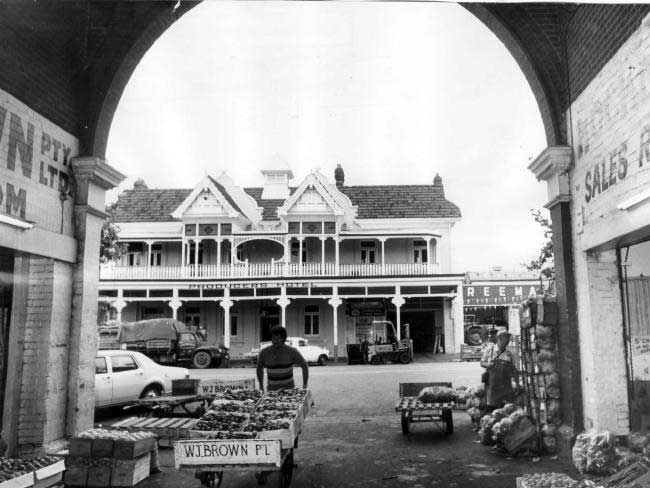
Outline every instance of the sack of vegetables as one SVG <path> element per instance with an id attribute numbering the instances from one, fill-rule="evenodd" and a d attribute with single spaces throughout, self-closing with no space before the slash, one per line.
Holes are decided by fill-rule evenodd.
<path id="1" fill-rule="evenodd" d="M 430 387 L 426 387 L 421 390 L 418 397 L 420 401 L 424 403 L 441 403 L 450 402 L 454 401 L 456 397 L 456 392 L 452 389 L 447 387 L 437 386 Z"/>

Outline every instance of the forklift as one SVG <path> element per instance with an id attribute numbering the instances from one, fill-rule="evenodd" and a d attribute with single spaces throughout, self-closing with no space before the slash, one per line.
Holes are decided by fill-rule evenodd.
<path id="1" fill-rule="evenodd" d="M 374 365 L 381 364 L 388 362 L 398 362 L 402 364 L 409 364 L 413 359 L 413 352 L 412 341 L 410 338 L 410 328 L 409 324 L 404 324 L 405 328 L 405 336 L 398 342 L 395 327 L 391 321 L 383 320 L 373 320 L 371 327 L 371 336 L 369 341 L 365 340 L 362 344 L 362 350 L 367 348 L 367 361 Z"/>

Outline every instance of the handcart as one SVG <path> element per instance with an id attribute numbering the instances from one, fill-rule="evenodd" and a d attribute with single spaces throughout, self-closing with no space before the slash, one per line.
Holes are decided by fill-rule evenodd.
<path id="1" fill-rule="evenodd" d="M 212 397 L 207 395 L 198 395 L 187 395 L 165 396 L 139 399 L 132 405 L 126 408 L 143 407 L 147 408 L 145 416 L 162 417 L 187 417 L 198 418 L 204 413 Z"/>
<path id="2" fill-rule="evenodd" d="M 399 383 L 399 390 L 400 399 L 395 408 L 396 412 L 401 412 L 401 422 L 402 432 L 405 436 L 409 434 L 411 424 L 427 422 L 431 422 L 447 435 L 453 434 L 453 419 L 452 410 L 454 406 L 454 402 L 447 402 L 425 403 L 421 402 L 418 397 L 419 392 L 425 387 L 440 386 L 451 388 L 453 384 L 446 382 L 435 382 L 433 383 Z"/>

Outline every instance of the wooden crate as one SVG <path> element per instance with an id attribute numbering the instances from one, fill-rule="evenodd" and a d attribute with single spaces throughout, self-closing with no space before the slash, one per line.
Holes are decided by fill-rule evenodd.
<path id="1" fill-rule="evenodd" d="M 35 488 L 48 488 L 61 482 L 63 478 L 63 474 L 65 470 L 65 462 L 62 460 L 34 472 L 35 480 L 34 484 Z"/>
<path id="2" fill-rule="evenodd" d="M 32 472 L 11 479 L 0 483 L 0 488 L 31 488 L 34 484 L 34 473 Z"/>
<path id="3" fill-rule="evenodd" d="M 87 438 L 72 438 L 69 442 L 69 455 L 76 457 L 91 457 L 92 453 L 92 445 L 93 439 Z"/>
<path id="4" fill-rule="evenodd" d="M 111 487 L 131 487 L 135 485 L 148 477 L 150 473 L 151 455 L 148 453 L 138 458 L 130 460 L 123 460 L 117 459 L 114 461 L 114 465 L 111 476 Z"/>
<path id="5" fill-rule="evenodd" d="M 113 455 L 113 451 L 114 441 L 111 439 L 92 439 L 91 448 L 91 457 L 110 457 Z"/>
<path id="6" fill-rule="evenodd" d="M 66 464 L 66 469 L 63 476 L 63 479 L 65 486 L 82 487 L 87 485 L 88 478 L 88 474 L 89 466 L 77 465 L 70 465 Z"/>
<path id="7" fill-rule="evenodd" d="M 117 459 L 128 460 L 136 459 L 154 449 L 156 444 L 156 438 L 150 436 L 149 438 L 139 439 L 135 441 L 115 440 L 113 448 L 113 457 Z"/>
<path id="8" fill-rule="evenodd" d="M 105 465 L 101 466 L 90 466 L 88 469 L 88 475 L 86 487 L 90 488 L 109 488 L 111 485 L 111 475 L 112 469 L 110 465 Z"/>

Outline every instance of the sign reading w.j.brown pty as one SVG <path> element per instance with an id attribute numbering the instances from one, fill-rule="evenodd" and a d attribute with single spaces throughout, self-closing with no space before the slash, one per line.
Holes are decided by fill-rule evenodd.
<path id="1" fill-rule="evenodd" d="M 531 284 L 521 285 L 484 285 L 476 284 L 474 285 L 463 285 L 463 297 L 465 306 L 490 305 L 503 305 L 518 304 L 530 296 L 536 294 L 536 286 Z"/>
<path id="2" fill-rule="evenodd" d="M 9 94 L 0 90 L 0 213 L 6 214 L 31 221 L 48 230 L 55 232 L 64 232 L 71 228 L 62 229 L 62 222 L 70 221 L 72 204 L 65 204 L 72 192 L 72 173 L 69 160 L 78 153 L 78 140 L 49 121 Z"/>

